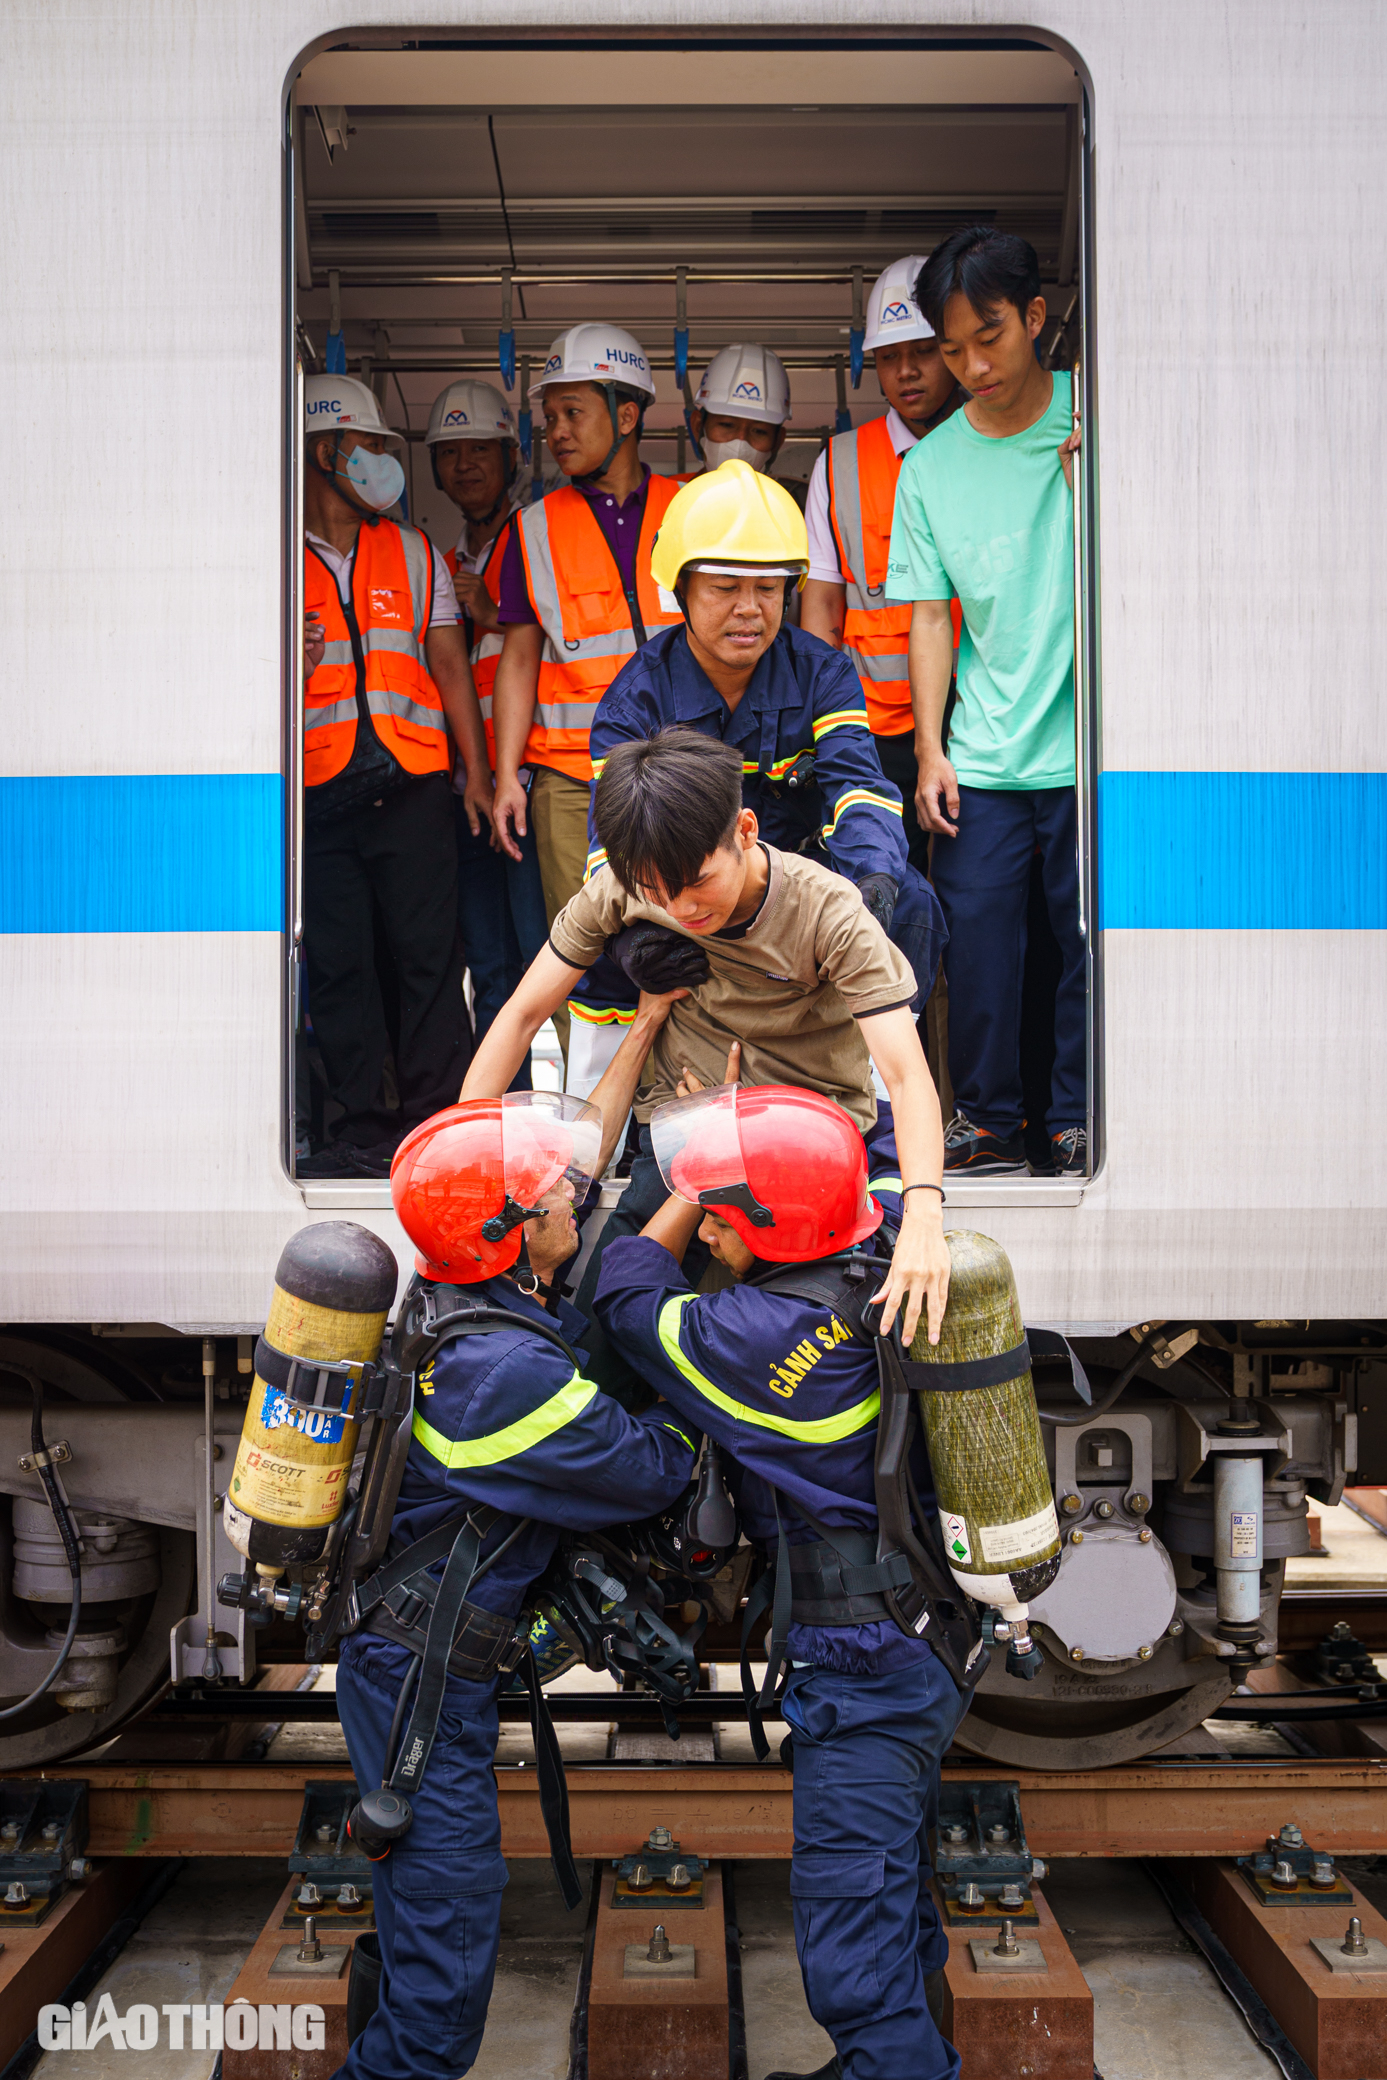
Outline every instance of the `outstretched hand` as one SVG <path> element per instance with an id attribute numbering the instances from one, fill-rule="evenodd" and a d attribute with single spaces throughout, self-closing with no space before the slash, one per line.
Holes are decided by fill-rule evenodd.
<path id="1" fill-rule="evenodd" d="M 881 1334 L 888 1334 L 898 1309 L 902 1307 L 901 1339 L 908 1352 L 924 1312 L 930 1344 L 938 1344 L 949 1290 L 951 1262 L 940 1211 L 913 1211 L 909 1198 L 886 1282 L 872 1298 L 883 1303 Z"/>
<path id="2" fill-rule="evenodd" d="M 706 1087 L 691 1069 L 686 1065 L 676 1086 L 676 1095 L 682 1098 L 701 1093 Z M 739 1079 L 741 1055 L 741 1042 L 733 1041 L 729 1049 L 724 1078 L 724 1084 L 736 1084 Z"/>

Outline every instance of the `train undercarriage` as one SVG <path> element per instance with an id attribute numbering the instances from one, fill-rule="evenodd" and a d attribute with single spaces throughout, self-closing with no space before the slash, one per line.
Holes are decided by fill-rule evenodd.
<path id="1" fill-rule="evenodd" d="M 1179 1740 L 1228 1700 L 1250 1670 L 1274 1656 L 1287 1561 L 1308 1552 L 1310 1507 L 1337 1504 L 1346 1481 L 1373 1484 L 1387 1472 L 1387 1324 L 1144 1322 L 1121 1336 L 1075 1340 L 1095 1397 L 1086 1408 L 1051 1363 L 1040 1361 L 1035 1379 L 1064 1548 L 1058 1579 L 1032 1604 L 1032 1631 L 1045 1657 L 1038 1680 L 1016 1683 L 997 1654 L 956 1737 L 959 1747 L 1008 1768 L 1070 1770 L 1133 1762 Z M 44 1679 L 61 1649 L 73 1601 L 67 1561 L 32 1458 L 32 1382 L 43 1386 L 45 1444 L 81 1533 L 82 1611 L 72 1650 L 56 1683 L 21 1716 L 0 1724 L 0 1770 L 50 1765 L 97 1748 L 173 1691 L 211 1709 L 245 1691 L 266 1659 L 302 1660 L 302 1640 L 283 1622 L 263 1632 L 214 1600 L 218 1578 L 241 1563 L 222 1530 L 220 1502 L 251 1382 L 251 1337 L 198 1338 L 140 1326 L 15 1328 L 0 1338 L 0 1709 L 23 1699 Z M 1248 1554 L 1215 1550 L 1215 1494 L 1245 1520 Z M 734 1659 L 735 1625 L 713 1623 L 704 1652 L 712 1659 Z M 1110 1406 L 1106 1402 L 1140 1342 L 1149 1354 Z"/>

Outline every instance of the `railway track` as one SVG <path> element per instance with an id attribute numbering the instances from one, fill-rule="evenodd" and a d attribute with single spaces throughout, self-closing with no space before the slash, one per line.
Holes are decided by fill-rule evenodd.
<path id="1" fill-rule="evenodd" d="M 1026 1939 L 1036 1942 L 1037 1973 L 981 1972 L 976 1947 L 998 1937 L 995 1914 L 971 1921 L 961 1897 L 951 1902 L 950 2024 L 972 2080 L 1031 2069 L 1039 2080 L 1091 2080 L 1095 1999 L 1047 1896 L 1046 1871 L 1120 1858 L 1123 1871 L 1146 1865 L 1183 1934 L 1200 1947 L 1268 2057 L 1291 2080 L 1364 2080 L 1387 2037 L 1387 1975 L 1335 1974 L 1312 1948 L 1313 1937 L 1342 1936 L 1351 1909 L 1369 1936 L 1387 1943 L 1387 1924 L 1340 1868 L 1344 1860 L 1387 1856 L 1387 1706 L 1309 1678 L 1312 1652 L 1335 1622 L 1347 1622 L 1370 1649 L 1387 1650 L 1387 1597 L 1289 1597 L 1282 1606 L 1281 1660 L 1259 1680 L 1285 1689 L 1230 1701 L 1220 1718 L 1296 1730 L 1297 1752 L 1232 1756 L 1176 1754 L 1113 1767 L 1058 1771 L 1005 1769 L 955 1749 L 943 1768 L 944 1810 L 989 1812 L 1014 1793 Z M 0 2080 L 19 2080 L 38 2048 L 30 2035 L 40 2008 L 80 1982 L 85 1958 L 114 1956 L 169 1872 L 205 1859 L 278 1859 L 287 1883 L 227 1999 L 272 2008 L 285 1994 L 270 1968 L 303 1929 L 304 1846 L 312 1833 L 333 1835 L 355 1790 L 345 1759 L 207 1758 L 209 1734 L 243 1746 L 260 1730 L 323 1728 L 337 1719 L 333 1693 L 296 1687 L 308 1671 L 282 1663 L 249 1692 L 172 1692 L 108 1748 L 52 1769 L 19 1771 L 0 1781 L 6 1804 L 74 1780 L 84 1786 L 86 1871 L 32 1927 L 11 1913 L 0 1968 Z M 635 1926 L 614 1902 L 612 1864 L 664 1828 L 709 1865 L 697 1940 L 718 1958 L 712 2035 L 735 2052 L 741 2020 L 733 1897 L 737 1872 L 786 1863 L 792 1846 L 792 1774 L 781 1760 L 710 1759 L 712 1724 L 735 1725 L 741 1702 L 736 1692 L 699 1693 L 679 1717 L 703 1759 L 687 1760 L 663 1737 L 653 1698 L 591 1690 L 553 1694 L 554 1711 L 571 1749 L 567 1772 L 575 1854 L 593 1866 L 597 1894 L 577 2003 L 613 2057 L 629 2020 L 613 1946 Z M 221 2080 L 296 2080 L 327 2080 L 344 2050 L 345 1975 L 310 1985 L 326 2016 L 323 2053 L 224 2047 Z M 507 1730 L 496 1770 L 505 1856 L 538 1868 L 548 1849 L 526 1736 Z M 1293 1908 L 1253 1897 L 1246 1861 L 1292 1838 L 1334 1867 L 1337 1890 Z M 339 1952 L 372 1924 L 368 1875 L 345 1909 L 325 1881 L 318 1915 Z M 627 1753 L 593 1754 L 593 1729 L 607 1723 L 624 1735 Z M 526 1716 L 526 1699 L 501 1700 L 505 1721 Z M 736 2072 L 721 2052 L 705 2073 Z"/>

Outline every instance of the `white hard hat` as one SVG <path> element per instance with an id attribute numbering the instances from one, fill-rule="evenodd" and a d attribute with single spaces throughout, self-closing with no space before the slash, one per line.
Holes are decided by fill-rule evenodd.
<path id="1" fill-rule="evenodd" d="M 878 277 L 871 290 L 867 304 L 864 352 L 908 340 L 935 338 L 935 333 L 915 299 L 915 286 L 928 255 L 911 255 L 894 262 Z"/>
<path id="2" fill-rule="evenodd" d="M 554 340 L 540 377 L 530 386 L 530 400 L 540 399 L 546 386 L 559 382 L 592 382 L 605 386 L 619 383 L 643 392 L 652 404 L 657 394 L 647 358 L 638 341 L 628 331 L 603 323 L 585 322 L 571 327 Z"/>
<path id="3" fill-rule="evenodd" d="M 304 385 L 306 435 L 345 430 L 384 436 L 390 441 L 401 443 L 403 438 L 383 422 L 374 393 L 364 382 L 346 375 L 313 374 L 306 377 Z"/>
<path id="4" fill-rule="evenodd" d="M 483 441 L 497 439 L 518 443 L 518 433 L 510 407 L 502 395 L 493 386 L 477 380 L 459 379 L 448 385 L 433 402 L 425 439 L 425 445 L 463 440 Z"/>
<path id="5" fill-rule="evenodd" d="M 694 402 L 698 409 L 772 425 L 783 425 L 791 415 L 790 391 L 787 373 L 776 353 L 757 344 L 732 344 L 717 353 L 702 376 Z"/>

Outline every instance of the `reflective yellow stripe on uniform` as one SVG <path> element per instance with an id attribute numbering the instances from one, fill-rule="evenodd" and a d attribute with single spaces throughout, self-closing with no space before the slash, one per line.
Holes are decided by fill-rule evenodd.
<path id="1" fill-rule="evenodd" d="M 813 732 L 816 742 L 825 735 L 845 726 L 858 726 L 865 729 L 869 727 L 865 708 L 843 711 L 834 711 L 814 719 Z"/>
<path id="2" fill-rule="evenodd" d="M 869 1181 L 868 1191 L 871 1196 L 878 1196 L 884 1192 L 900 1195 L 903 1191 L 903 1179 L 898 1176 L 881 1176 Z"/>
<path id="3" fill-rule="evenodd" d="M 893 802 L 868 789 L 852 789 L 844 792 L 836 802 L 831 822 L 823 827 L 822 836 L 826 839 L 833 835 L 841 818 L 851 809 L 858 806 L 869 806 L 903 818 L 903 806 L 899 801 Z"/>
<path id="4" fill-rule="evenodd" d="M 588 880 L 607 863 L 608 855 L 604 849 L 599 848 L 588 854 L 585 865 L 584 880 Z"/>
<path id="5" fill-rule="evenodd" d="M 566 1007 L 571 1017 L 582 1023 L 597 1025 L 621 1023 L 630 1025 L 634 1020 L 636 1007 L 593 1007 L 575 999 L 570 999 Z"/>
<path id="6" fill-rule="evenodd" d="M 868 1427 L 878 1417 L 881 1396 L 875 1391 L 862 1401 L 836 1415 L 800 1422 L 749 1407 L 726 1394 L 691 1363 L 680 1343 L 682 1310 L 699 1296 L 687 1294 L 674 1297 L 661 1309 L 658 1324 L 661 1343 L 671 1363 L 702 1396 L 737 1420 L 805 1444 L 836 1443 Z"/>
<path id="7" fill-rule="evenodd" d="M 473 1439 L 451 1440 L 427 1423 L 418 1411 L 413 1415 L 412 1436 L 440 1463 L 451 1470 L 476 1468 L 500 1464 L 545 1441 L 584 1411 L 600 1390 L 576 1372 L 567 1384 L 533 1412 L 489 1436 Z"/>

